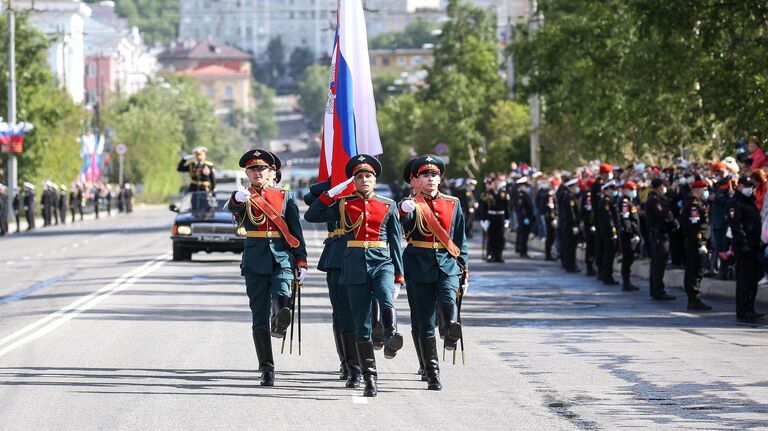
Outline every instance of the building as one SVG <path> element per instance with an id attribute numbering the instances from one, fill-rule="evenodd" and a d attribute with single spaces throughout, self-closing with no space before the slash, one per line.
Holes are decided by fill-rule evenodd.
<path id="1" fill-rule="evenodd" d="M 412 21 L 423 20 L 434 24 L 437 29 L 445 20 L 445 8 L 440 8 L 440 0 L 367 0 L 365 4 L 366 27 L 369 38 L 383 33 L 394 32 L 402 32 Z"/>
<path id="2" fill-rule="evenodd" d="M 164 69 L 174 72 L 178 75 L 191 77 L 195 80 L 201 92 L 210 99 L 212 107 L 217 114 L 224 115 L 231 113 L 233 109 L 239 109 L 247 112 L 252 109 L 251 79 L 251 55 L 247 53 L 210 38 L 197 43 L 173 44 L 158 56 L 158 60 Z"/>
<path id="3" fill-rule="evenodd" d="M 85 25 L 85 103 L 90 106 L 103 105 L 108 95 L 128 96 L 141 90 L 146 84 L 149 78 L 154 75 L 157 69 L 156 57 L 149 53 L 137 28 L 131 28 L 124 19 L 117 16 L 114 10 L 114 1 L 103 1 L 92 5 L 92 13 Z"/>
<path id="4" fill-rule="evenodd" d="M 279 36 L 286 48 L 286 57 L 297 47 L 309 47 L 317 58 L 331 52 L 336 22 L 336 0 L 180 0 L 180 13 L 179 36 L 180 40 L 200 40 L 211 37 L 256 55 L 263 55 L 270 40 Z"/>
<path id="5" fill-rule="evenodd" d="M 78 0 L 16 0 L 13 5 L 17 11 L 34 10 L 29 19 L 30 23 L 50 38 L 51 45 L 48 49 L 47 55 L 49 66 L 60 87 L 65 89 L 76 103 L 82 103 L 84 99 L 84 72 L 85 64 L 84 33 L 85 21 L 91 14 L 91 7 Z"/>
<path id="6" fill-rule="evenodd" d="M 375 49 L 369 51 L 369 55 L 371 67 L 371 73 L 373 77 L 380 76 L 391 75 L 399 77 L 407 77 L 413 75 L 431 65 L 434 59 L 432 49 Z"/>

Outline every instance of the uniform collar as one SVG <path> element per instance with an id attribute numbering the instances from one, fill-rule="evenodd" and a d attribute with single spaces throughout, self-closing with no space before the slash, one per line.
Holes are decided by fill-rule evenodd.
<path id="1" fill-rule="evenodd" d="M 370 199 L 374 197 L 375 195 L 376 194 L 372 191 L 366 194 L 356 191 L 355 193 L 359 198 L 364 199 Z"/>
<path id="2" fill-rule="evenodd" d="M 421 195 L 424 199 L 428 201 L 437 199 L 441 197 L 441 194 L 438 190 L 434 196 L 432 196 L 426 193 L 422 192 Z"/>

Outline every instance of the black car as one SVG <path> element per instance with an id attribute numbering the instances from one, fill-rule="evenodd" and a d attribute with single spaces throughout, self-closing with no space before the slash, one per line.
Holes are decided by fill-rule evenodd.
<path id="1" fill-rule="evenodd" d="M 245 229 L 237 226 L 231 212 L 224 208 L 230 195 L 225 195 L 218 199 L 207 192 L 191 192 L 183 195 L 179 204 L 171 204 L 170 209 L 178 214 L 175 218 L 171 238 L 173 242 L 173 261 L 180 261 L 191 260 L 191 254 L 199 251 L 212 252 L 225 252 L 242 253 L 244 248 Z"/>

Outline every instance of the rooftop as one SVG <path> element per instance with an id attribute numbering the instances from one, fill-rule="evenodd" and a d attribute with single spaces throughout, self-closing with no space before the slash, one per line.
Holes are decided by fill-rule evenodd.
<path id="1" fill-rule="evenodd" d="M 220 42 L 212 38 L 209 38 L 192 44 L 186 43 L 173 43 L 163 52 L 158 57 L 159 61 L 168 60 L 238 60 L 247 61 L 251 59 L 251 54 Z"/>

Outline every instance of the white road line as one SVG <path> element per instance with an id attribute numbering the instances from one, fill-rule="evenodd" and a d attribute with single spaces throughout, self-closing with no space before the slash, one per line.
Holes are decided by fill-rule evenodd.
<path id="1" fill-rule="evenodd" d="M 671 315 L 684 317 L 693 318 L 701 318 L 701 316 L 696 314 L 689 313 L 683 312 L 670 312 Z"/>
<path id="2" fill-rule="evenodd" d="M 368 399 L 364 397 L 357 396 L 353 396 L 352 399 L 353 404 L 368 404 Z"/>
<path id="3" fill-rule="evenodd" d="M 63 247 L 62 246 L 61 251 L 65 251 L 69 248 L 67 247 Z"/>
<path id="4" fill-rule="evenodd" d="M 107 285 L 96 291 L 80 298 L 57 311 L 52 313 L 0 340 L 0 357 L 12 351 L 18 347 L 36 339 L 51 331 L 112 295 L 133 285 L 138 280 L 154 271 L 168 261 L 171 253 L 166 253 L 126 273 Z"/>
<path id="5" fill-rule="evenodd" d="M 10 261 L 6 261 L 6 264 L 9 265 L 11 265 L 15 262 L 8 260 Z"/>
<path id="6" fill-rule="evenodd" d="M 73 249 L 74 248 L 76 248 L 80 245 L 76 243 L 74 244 L 72 244 Z"/>
<path id="7" fill-rule="evenodd" d="M 24 260 L 29 260 L 29 256 L 25 256 L 21 259 Z"/>
<path id="8" fill-rule="evenodd" d="M 43 253 L 42 252 L 38 252 L 37 254 L 36 252 L 36 256 L 39 257 L 43 256 Z"/>

